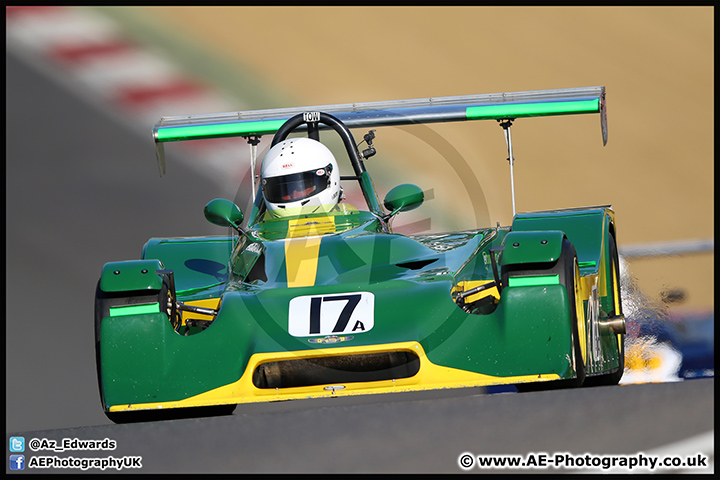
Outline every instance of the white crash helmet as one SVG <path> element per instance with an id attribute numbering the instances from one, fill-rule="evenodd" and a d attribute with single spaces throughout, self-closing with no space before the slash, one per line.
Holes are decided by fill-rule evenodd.
<path id="1" fill-rule="evenodd" d="M 261 168 L 261 187 L 268 211 L 275 216 L 282 216 L 302 211 L 311 212 L 313 206 L 335 206 L 341 199 L 340 175 L 337 162 L 329 149 L 318 141 L 309 138 L 301 137 L 284 140 L 270 149 L 264 158 Z"/>

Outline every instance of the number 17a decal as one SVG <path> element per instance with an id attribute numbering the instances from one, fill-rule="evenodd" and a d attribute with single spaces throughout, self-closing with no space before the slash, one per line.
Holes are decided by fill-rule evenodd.
<path id="1" fill-rule="evenodd" d="M 291 335 L 299 337 L 360 333 L 370 330 L 374 325 L 374 295 L 369 292 L 356 292 L 352 293 L 302 296 L 294 298 L 290 301 L 288 330 Z"/>

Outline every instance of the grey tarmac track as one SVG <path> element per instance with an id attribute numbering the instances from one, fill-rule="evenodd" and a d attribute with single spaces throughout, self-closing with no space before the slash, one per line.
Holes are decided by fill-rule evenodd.
<path id="1" fill-rule="evenodd" d="M 653 449 L 712 430 L 714 414 L 714 379 L 667 383 L 519 394 L 486 395 L 479 389 L 300 401 L 238 407 L 233 416 L 111 426 L 101 411 L 95 375 L 92 317 L 94 287 L 104 261 L 137 258 L 147 237 L 225 233 L 202 219 L 202 205 L 219 194 L 216 187 L 175 162 L 165 178 L 158 179 L 150 139 L 137 135 L 43 77 L 10 55 L 6 56 L 7 77 L 6 178 L 6 437 L 112 439 L 118 444 L 112 452 L 25 452 L 25 456 L 46 455 L 85 457 L 142 456 L 142 473 L 266 472 L 461 472 L 456 460 L 461 453 L 492 454 L 572 452 L 578 454 L 633 453 Z"/>

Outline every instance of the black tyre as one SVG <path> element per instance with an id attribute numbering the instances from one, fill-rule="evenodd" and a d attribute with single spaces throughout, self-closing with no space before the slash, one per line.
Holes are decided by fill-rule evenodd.
<path id="1" fill-rule="evenodd" d="M 163 410 L 149 410 L 118 412 L 106 412 L 106 416 L 114 423 L 119 424 L 162 421 L 192 418 L 200 418 L 231 415 L 238 405 L 225 405 L 202 407 L 178 408 Z"/>
<path id="2" fill-rule="evenodd" d="M 610 272 L 612 283 L 611 291 L 613 304 L 613 309 L 609 315 L 610 317 L 623 315 L 622 308 L 622 301 L 620 280 L 619 259 L 614 235 L 609 234 L 609 253 L 611 264 L 611 268 Z M 584 386 L 617 385 L 622 377 L 624 370 L 624 360 L 625 350 L 624 346 L 625 334 L 616 334 L 619 353 L 619 367 L 609 373 L 595 376 L 587 377 Z"/>
<path id="3" fill-rule="evenodd" d="M 507 269 L 503 269 L 502 280 L 503 285 L 507 285 L 509 275 L 521 272 L 527 275 L 558 275 L 560 283 L 567 289 L 570 308 L 570 317 L 572 325 L 572 340 L 574 355 L 573 361 L 576 373 L 576 378 L 534 383 L 517 384 L 516 388 L 521 392 L 578 387 L 582 386 L 586 376 L 584 351 L 585 339 L 585 316 L 583 302 L 580 293 L 580 276 L 576 250 L 570 241 L 564 238 L 560 257 L 556 263 L 550 266 L 546 264 L 526 265 L 515 265 Z"/>

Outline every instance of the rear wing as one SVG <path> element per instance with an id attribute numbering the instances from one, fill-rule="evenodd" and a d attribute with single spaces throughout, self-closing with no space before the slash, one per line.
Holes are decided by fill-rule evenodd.
<path id="1" fill-rule="evenodd" d="M 297 114 L 305 112 L 323 112 L 333 115 L 350 128 L 359 128 L 476 120 L 487 120 L 510 121 L 516 118 L 596 113 L 600 114 L 603 145 L 607 143 L 607 118 L 604 86 L 444 97 L 403 100 L 258 110 L 250 111 L 163 117 L 153 128 L 153 137 L 156 147 L 157 159 L 161 177 L 165 172 L 164 142 L 233 137 L 259 137 L 266 134 L 273 134 L 290 118 Z"/>

